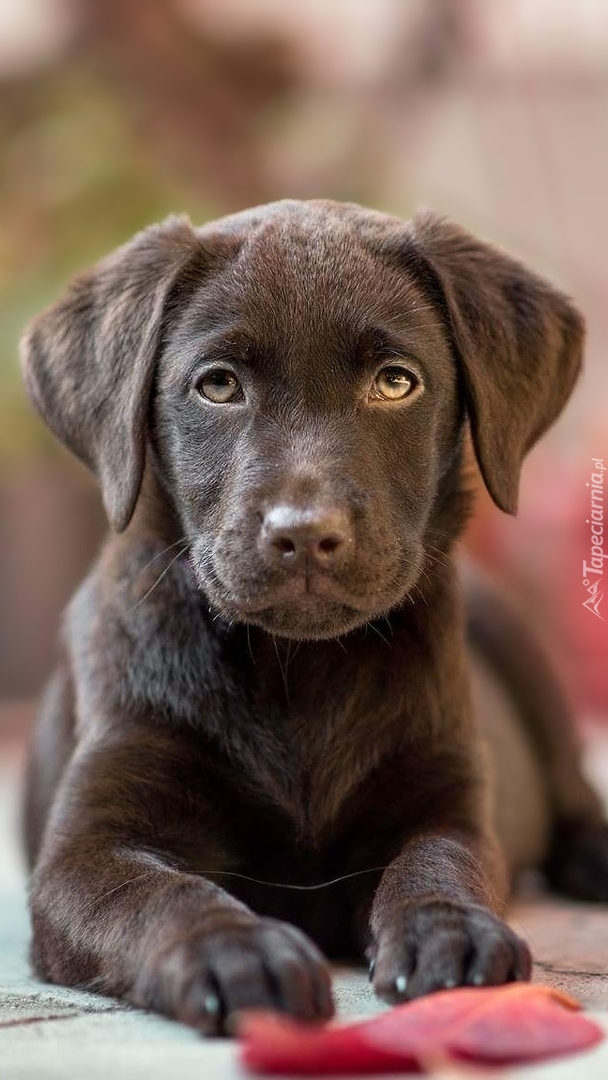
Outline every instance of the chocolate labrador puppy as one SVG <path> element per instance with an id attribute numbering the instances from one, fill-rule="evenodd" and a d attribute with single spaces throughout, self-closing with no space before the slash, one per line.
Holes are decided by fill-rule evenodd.
<path id="1" fill-rule="evenodd" d="M 566 297 L 507 255 L 428 213 L 406 223 L 350 204 L 285 201 L 194 228 L 182 217 L 148 229 L 70 285 L 66 295 L 31 324 L 22 346 L 27 389 L 50 428 L 97 475 L 113 532 L 66 613 L 59 666 L 47 690 L 32 751 L 26 809 L 35 971 L 46 980 L 103 991 L 218 1034 L 237 1008 L 274 1007 L 309 1021 L 333 1014 L 330 979 L 324 956 L 367 956 L 375 990 L 389 1002 L 442 988 L 526 979 L 530 972 L 529 950 L 501 918 L 510 875 L 526 864 L 544 865 L 553 884 L 581 897 L 608 899 L 608 835 L 597 800 L 579 774 L 566 705 L 514 615 L 479 580 L 470 583 L 470 649 L 452 551 L 471 509 L 471 481 L 464 460 L 468 429 L 483 480 L 500 510 L 515 513 L 521 460 L 567 402 L 581 364 L 583 321 Z M 475 652 L 473 709 L 469 682 L 470 652 Z"/>

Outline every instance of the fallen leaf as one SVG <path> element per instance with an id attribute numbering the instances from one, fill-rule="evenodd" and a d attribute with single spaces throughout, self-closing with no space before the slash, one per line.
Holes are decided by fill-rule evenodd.
<path id="1" fill-rule="evenodd" d="M 417 1058 L 405 1055 L 402 1048 L 395 1052 L 366 1040 L 364 1025 L 321 1027 L 299 1024 L 275 1013 L 252 1012 L 242 1014 L 239 1025 L 239 1033 L 242 1040 L 240 1059 L 242 1064 L 252 1072 L 269 1074 L 288 1073 L 303 1075 L 334 1074 L 359 1074 L 401 1071 L 419 1071 Z"/>
<path id="2" fill-rule="evenodd" d="M 537 1061 L 591 1047 L 603 1038 L 602 1028 L 582 1015 L 575 1000 L 549 987 L 534 984 L 516 983 L 501 987 L 460 989 L 441 992 L 391 1009 L 371 1019 L 348 1025 L 314 1026 L 301 1024 L 274 1013 L 244 1012 L 239 1025 L 242 1064 L 252 1072 L 268 1074 L 328 1075 L 428 1071 L 442 1062 L 457 1061 L 493 1065 L 512 1065 Z"/>

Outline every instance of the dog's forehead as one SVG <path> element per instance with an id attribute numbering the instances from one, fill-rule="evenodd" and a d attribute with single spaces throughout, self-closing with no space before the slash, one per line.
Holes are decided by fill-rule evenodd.
<path id="1" fill-rule="evenodd" d="M 290 201 L 271 205 L 221 220 L 205 230 L 207 242 L 231 237 L 234 252 L 223 284 L 240 302 L 248 313 L 263 308 L 290 319 L 306 317 L 307 321 L 393 315 L 422 300 L 422 293 L 413 276 L 395 265 L 385 254 L 387 239 L 407 241 L 406 226 L 396 219 L 351 205 L 323 201 L 307 202 Z"/>

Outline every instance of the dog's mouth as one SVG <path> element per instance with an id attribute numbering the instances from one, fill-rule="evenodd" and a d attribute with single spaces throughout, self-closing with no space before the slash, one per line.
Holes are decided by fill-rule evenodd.
<path id="1" fill-rule="evenodd" d="M 325 640 L 339 637 L 365 624 L 371 617 L 352 607 L 342 604 L 324 601 L 310 606 L 298 605 L 297 609 L 291 605 L 273 606 L 250 613 L 243 612 L 239 621 L 252 624 L 274 635 L 295 640 Z"/>
<path id="2" fill-rule="evenodd" d="M 393 582 L 389 588 L 364 591 L 347 587 L 328 574 L 303 574 L 291 577 L 278 583 L 249 583 L 247 590 L 229 585 L 213 564 L 207 562 L 204 573 L 196 572 L 198 584 L 220 616 L 228 621 L 254 625 L 274 635 L 297 640 L 315 640 L 336 638 L 386 614 L 406 597 L 415 574 L 409 575 L 398 589 Z"/>

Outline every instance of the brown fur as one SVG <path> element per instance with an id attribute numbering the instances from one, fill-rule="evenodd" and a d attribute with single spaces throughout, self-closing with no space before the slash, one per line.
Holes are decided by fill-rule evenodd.
<path id="1" fill-rule="evenodd" d="M 27 388 L 50 427 L 98 476 L 113 532 L 65 616 L 62 661 L 43 703 L 29 771 L 25 836 L 30 860 L 34 967 L 42 977 L 69 985 L 94 987 L 216 1033 L 240 1006 L 273 1006 L 309 1020 L 332 1015 L 330 983 L 323 955 L 368 955 L 377 992 L 390 1001 L 453 985 L 528 977 L 528 949 L 501 920 L 509 877 L 495 832 L 483 742 L 470 702 L 462 602 L 452 553 L 472 504 L 462 453 L 467 421 L 486 485 L 500 508 L 514 513 L 522 457 L 564 406 L 580 367 L 583 323 L 568 299 L 508 256 L 427 214 L 408 224 L 348 204 L 288 202 L 260 208 L 195 230 L 181 218 L 152 228 L 73 283 L 63 299 L 34 321 L 23 342 Z M 552 798 L 552 836 L 567 836 L 573 821 L 601 863 L 608 846 L 599 808 L 576 773 L 577 796 Z M 424 390 L 412 403 L 377 401 L 375 371 L 403 363 Z M 230 404 L 210 403 L 199 388 L 209 362 L 238 375 L 240 397 Z M 531 752 L 546 756 L 551 720 L 533 706 Z M 553 792 L 570 783 L 556 759 L 549 767 Z M 511 701 L 535 692 L 528 671 Z M 500 603 L 486 625 L 501 628 Z M 507 695 L 513 679 L 497 665 Z"/>

